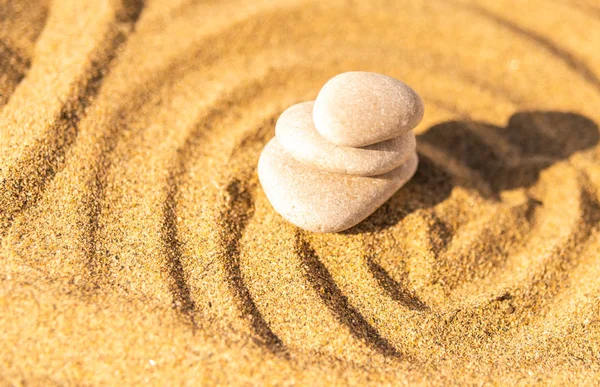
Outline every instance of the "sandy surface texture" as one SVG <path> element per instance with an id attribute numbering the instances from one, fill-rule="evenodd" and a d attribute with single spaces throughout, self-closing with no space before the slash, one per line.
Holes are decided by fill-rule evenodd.
<path id="1" fill-rule="evenodd" d="M 600 376 L 600 57 L 600 4 L 584 0 L 217 1 L 174 0 L 0 0 L 0 385 L 196 385 L 201 384 L 268 385 L 413 384 L 436 385 L 595 384 Z M 320 87 L 335 74 L 351 70 L 373 71 L 399 78 L 419 92 L 425 104 L 425 120 L 416 128 L 420 166 L 414 178 L 371 217 L 345 233 L 324 235 L 301 232 L 275 214 L 257 181 L 256 166 L 261 149 L 274 134 L 275 120 L 288 105 L 315 98 Z"/>

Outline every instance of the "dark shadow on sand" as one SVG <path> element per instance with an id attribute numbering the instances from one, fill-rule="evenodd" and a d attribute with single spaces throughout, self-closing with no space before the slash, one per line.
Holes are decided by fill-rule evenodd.
<path id="1" fill-rule="evenodd" d="M 448 156 L 480 177 L 486 186 L 482 187 L 480 182 L 469 182 L 453 177 L 444 164 L 444 160 L 434 160 L 419 152 L 420 164 L 415 176 L 395 196 L 400 194 L 409 199 L 404 201 L 394 200 L 394 196 L 366 220 L 343 233 L 356 234 L 375 232 L 391 227 L 416 210 L 432 207 L 446 199 L 455 186 L 465 184 L 477 190 L 482 196 L 492 200 L 498 200 L 499 193 L 505 190 L 530 187 L 536 183 L 541 172 L 555 163 L 570 157 L 573 153 L 593 147 L 597 144 L 600 138 L 597 124 L 588 118 L 574 113 L 551 111 L 532 111 L 515 113 L 504 128 L 478 122 L 460 121 L 450 121 L 433 126 L 417 137 L 417 144 L 435 149 Z M 485 141 L 485 136 L 494 136 L 504 143 L 503 152 L 497 147 L 491 146 L 495 141 Z"/>

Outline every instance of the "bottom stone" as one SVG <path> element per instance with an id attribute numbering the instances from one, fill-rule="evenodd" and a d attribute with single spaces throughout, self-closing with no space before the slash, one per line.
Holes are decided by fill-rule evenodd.
<path id="1" fill-rule="evenodd" d="M 260 157 L 258 165 L 258 177 L 266 195 L 276 212 L 295 225 L 306 230 L 316 232 L 339 232 L 354 226 L 369 216 L 413 176 L 417 168 L 418 160 L 416 152 L 411 155 L 403 165 L 384 174 L 370 177 L 357 176 L 334 173 L 318 170 L 298 162 L 287 153 L 274 137 L 265 147 Z"/>

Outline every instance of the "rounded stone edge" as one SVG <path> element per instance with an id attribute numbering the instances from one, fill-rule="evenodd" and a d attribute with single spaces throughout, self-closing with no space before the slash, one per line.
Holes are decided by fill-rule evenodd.
<path id="1" fill-rule="evenodd" d="M 406 162 L 391 171 L 377 176 L 385 178 L 385 175 L 392 174 L 397 170 L 403 167 L 408 163 L 414 163 L 406 174 L 402 182 L 396 189 L 391 191 L 378 202 L 369 210 L 352 222 L 339 224 L 326 228 L 320 225 L 307 223 L 301 224 L 289 218 L 286 212 L 278 210 L 273 204 L 270 198 L 270 190 L 265 189 L 264 176 L 262 172 L 264 168 L 264 160 L 265 150 L 271 151 L 269 145 L 274 141 L 278 140 L 274 137 L 264 147 L 259 158 L 257 169 L 258 179 L 267 199 L 273 210 L 288 222 L 304 230 L 317 233 L 335 233 L 344 231 L 353 227 L 365 220 L 387 201 L 400 189 L 410 181 L 418 169 L 419 159 L 416 150 L 409 157 Z M 310 165 L 306 168 L 312 168 Z M 292 157 L 288 155 L 292 160 Z"/>
<path id="2" fill-rule="evenodd" d="M 399 80 L 388 75 L 364 71 L 351 71 L 338 74 L 327 81 L 320 90 L 316 98 L 313 113 L 313 118 L 315 126 L 321 135 L 330 142 L 339 146 L 354 147 L 363 147 L 385 141 L 403 134 L 417 127 L 424 117 L 425 107 L 422 99 L 416 91 L 407 84 Z M 358 141 L 353 141 L 348 139 L 343 129 L 331 134 L 324 132 L 321 128 L 330 127 L 340 127 L 344 124 L 337 122 L 330 115 L 325 112 L 320 112 L 323 108 L 321 103 L 317 103 L 322 99 L 322 92 L 327 86 L 332 81 L 341 75 L 351 74 L 353 73 L 365 73 L 385 77 L 399 83 L 411 96 L 412 106 L 410 107 L 411 113 L 407 122 L 403 124 L 401 129 L 397 132 L 391 132 L 386 136 L 379 137 L 371 136 L 368 140 Z"/>
<path id="3" fill-rule="evenodd" d="M 410 130 L 396 137 L 363 147 L 349 147 L 336 145 L 323 138 L 314 126 L 312 114 L 312 109 L 314 106 L 314 101 L 305 101 L 291 106 L 284 110 L 277 121 L 275 129 L 276 137 L 279 143 L 287 152 L 292 157 L 299 162 L 327 172 L 344 174 L 367 177 L 380 175 L 390 171 L 402 165 L 416 148 L 416 140 L 414 132 Z M 404 147 L 403 152 L 405 154 L 392 161 L 382 162 L 376 163 L 372 162 L 367 166 L 355 164 L 345 164 L 341 158 L 324 163 L 319 163 L 313 158 L 305 156 L 307 152 L 300 151 L 294 146 L 298 144 L 291 144 L 283 138 L 282 132 L 285 131 L 284 126 L 300 126 L 293 122 L 294 117 L 288 117 L 288 115 L 296 115 L 301 114 L 302 109 L 307 109 L 310 104 L 310 113 L 309 118 L 316 136 L 320 136 L 324 143 L 330 145 L 332 149 L 319 149 L 325 153 L 332 153 L 337 151 L 333 148 L 338 148 L 342 151 L 346 150 L 349 154 L 353 152 L 360 152 L 364 150 L 383 151 L 385 147 L 384 143 L 388 143 L 390 148 L 397 147 Z M 378 155 L 372 155 L 373 160 L 381 160 L 385 157 Z M 398 144 L 392 145 L 390 144 L 395 141 L 399 141 Z M 357 154 L 356 157 L 362 157 Z M 289 121 L 284 123 L 281 121 Z"/>

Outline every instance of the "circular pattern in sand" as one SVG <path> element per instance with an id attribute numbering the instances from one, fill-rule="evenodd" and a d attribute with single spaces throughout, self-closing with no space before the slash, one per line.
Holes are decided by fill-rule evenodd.
<path id="1" fill-rule="evenodd" d="M 277 384 L 389 383 L 466 384 L 581 384 L 597 377 L 599 337 L 600 159 L 598 123 L 600 119 L 599 9 L 582 1 L 490 1 L 342 1 L 222 2 L 124 1 L 40 1 L 33 11 L 16 0 L 0 31 L 0 229 L 2 238 L 0 280 L 0 369 L 9 383 L 56 384 L 228 383 Z M 351 70 L 383 72 L 417 87 L 428 112 L 416 130 L 420 165 L 415 177 L 364 223 L 340 235 L 310 235 L 290 226 L 273 212 L 257 182 L 255 169 L 260 151 L 274 132 L 275 120 L 287 105 L 314 98 L 321 85 L 334 74 Z"/>

